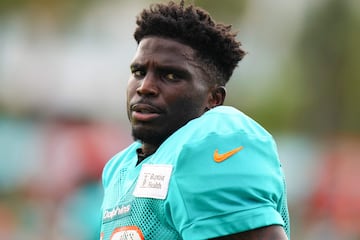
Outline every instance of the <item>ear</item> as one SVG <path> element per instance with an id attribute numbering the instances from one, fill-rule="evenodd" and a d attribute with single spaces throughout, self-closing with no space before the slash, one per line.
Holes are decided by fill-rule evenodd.
<path id="1" fill-rule="evenodd" d="M 209 104 L 208 108 L 210 109 L 220 105 L 223 105 L 226 95 L 226 88 L 223 86 L 215 86 L 212 90 L 211 92 L 211 96 L 209 100 Z"/>

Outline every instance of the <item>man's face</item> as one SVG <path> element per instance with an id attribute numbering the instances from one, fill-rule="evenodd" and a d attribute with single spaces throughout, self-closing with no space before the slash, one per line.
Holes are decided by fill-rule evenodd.
<path id="1" fill-rule="evenodd" d="M 155 146 L 159 146 L 170 135 L 189 121 L 203 114 L 211 96 L 209 82 L 206 75 L 195 59 L 195 50 L 188 46 L 173 40 L 156 37 L 148 37 L 141 40 L 131 64 L 131 75 L 128 82 L 127 95 L 127 100 L 128 116 L 132 126 L 132 131 L 134 138 Z"/>

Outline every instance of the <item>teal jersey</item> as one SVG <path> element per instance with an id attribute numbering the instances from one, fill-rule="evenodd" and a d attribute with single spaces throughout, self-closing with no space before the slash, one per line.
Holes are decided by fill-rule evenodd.
<path id="1" fill-rule="evenodd" d="M 253 120 L 233 107 L 220 106 L 206 112 L 202 116 L 191 121 L 171 135 L 155 152 L 137 165 L 138 160 L 136 150 L 142 146 L 137 141 L 113 157 L 106 165 L 103 172 L 104 199 L 102 206 L 102 217 L 101 238 L 107 240 L 141 239 L 152 240 L 169 240 L 184 239 L 189 240 L 206 239 L 227 235 L 271 225 L 282 225 L 290 239 L 290 232 L 284 176 L 277 152 L 276 145 L 271 135 Z"/>

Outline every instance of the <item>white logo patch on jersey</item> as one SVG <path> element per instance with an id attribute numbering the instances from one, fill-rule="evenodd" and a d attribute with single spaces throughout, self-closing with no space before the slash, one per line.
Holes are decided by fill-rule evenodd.
<path id="1" fill-rule="evenodd" d="M 167 195 L 169 183 L 172 171 L 173 165 L 155 164 L 144 164 L 141 169 L 133 195 L 136 197 L 142 197 L 160 199 L 165 199 Z"/>

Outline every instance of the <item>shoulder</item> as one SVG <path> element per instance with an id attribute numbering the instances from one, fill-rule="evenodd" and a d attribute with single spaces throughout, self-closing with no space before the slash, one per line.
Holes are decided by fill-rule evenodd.
<path id="1" fill-rule="evenodd" d="M 214 169 L 214 173 L 219 171 L 232 172 L 239 174 L 250 172 L 255 175 L 272 174 L 268 170 L 280 171 L 280 163 L 278 155 L 276 143 L 271 134 L 255 121 L 237 109 L 230 107 L 218 107 L 209 111 L 199 118 L 192 121 L 177 133 L 184 138 L 176 142 L 180 148 L 177 162 L 179 167 L 184 167 L 202 172 L 204 167 L 208 167 L 209 172 Z M 222 163 L 219 167 L 218 157 Z"/>
<path id="2" fill-rule="evenodd" d="M 222 132 L 223 134 L 237 132 L 241 132 L 248 135 L 254 135 L 260 137 L 271 137 L 269 133 L 258 123 L 253 119 L 248 116 L 239 110 L 233 107 L 227 106 L 219 106 L 209 111 L 198 119 L 204 123 L 207 122 L 209 126 L 212 126 L 212 130 L 218 132 Z"/>
<path id="3" fill-rule="evenodd" d="M 242 194 L 253 189 L 264 188 L 277 193 L 279 197 L 283 189 L 283 175 L 276 144 L 272 136 L 256 122 L 241 112 L 233 108 L 227 107 L 218 107 L 210 111 L 188 125 L 184 140 L 177 142 L 179 150 L 176 161 L 175 173 L 177 177 L 178 184 L 188 187 L 187 184 L 194 185 L 193 182 L 200 181 L 196 184 L 204 189 L 214 186 L 220 186 L 225 191 L 237 188 L 238 182 L 242 182 L 245 187 L 240 189 Z M 186 180 L 191 178 L 191 182 Z"/>
<path id="4" fill-rule="evenodd" d="M 232 140 L 235 145 L 240 144 L 240 140 L 243 142 L 248 141 L 251 143 L 257 142 L 263 144 L 269 144 L 273 147 L 274 143 L 272 135 L 253 119 L 235 108 L 227 106 L 220 106 L 206 112 L 202 116 L 191 121 L 172 135 L 169 139 L 169 142 L 173 142 L 178 147 L 182 148 L 187 147 L 191 148 L 193 147 L 198 148 L 203 144 L 207 149 L 213 143 L 218 146 L 219 144 L 233 147 L 229 141 Z"/>
<path id="5" fill-rule="evenodd" d="M 160 147 L 159 152 L 165 151 L 168 154 L 171 150 L 171 155 L 176 156 L 176 162 L 191 167 L 195 165 L 201 169 L 203 165 L 213 161 L 215 151 L 222 153 L 226 153 L 235 149 L 242 148 L 241 154 L 236 154 L 236 157 L 244 156 L 247 160 L 246 163 L 249 167 L 253 166 L 262 165 L 264 160 L 267 164 L 271 164 L 275 167 L 279 166 L 276 144 L 271 134 L 255 121 L 240 111 L 232 107 L 223 106 L 219 106 L 207 112 L 200 117 L 191 121 L 177 131 Z M 234 162 L 234 164 L 239 164 L 244 165 L 244 161 L 239 162 Z"/>
<path id="6" fill-rule="evenodd" d="M 283 224 L 281 217 L 276 211 L 279 202 L 284 193 L 283 175 L 274 140 L 268 132 L 252 119 L 234 108 L 228 107 L 218 107 L 209 111 L 202 116 L 188 123 L 184 128 L 177 132 L 178 136 L 176 144 L 179 151 L 177 155 L 167 201 L 178 203 L 178 199 L 183 199 L 184 210 L 173 216 L 180 222 L 185 221 L 196 229 L 200 229 L 209 236 L 215 233 L 211 231 L 228 232 L 240 232 L 272 224 Z M 220 226 L 222 222 L 228 222 L 228 229 L 209 229 L 208 226 Z M 186 229 L 187 235 L 192 236 L 196 233 L 190 229 Z M 254 217 L 249 220 L 248 215 L 258 216 L 255 221 Z M 188 213 L 189 218 L 184 220 L 184 213 Z M 204 219 L 194 223 L 193 219 Z M 176 204 L 177 209 L 181 204 Z M 184 137 L 181 141 L 180 135 Z M 222 215 L 226 211 L 227 215 Z"/>

